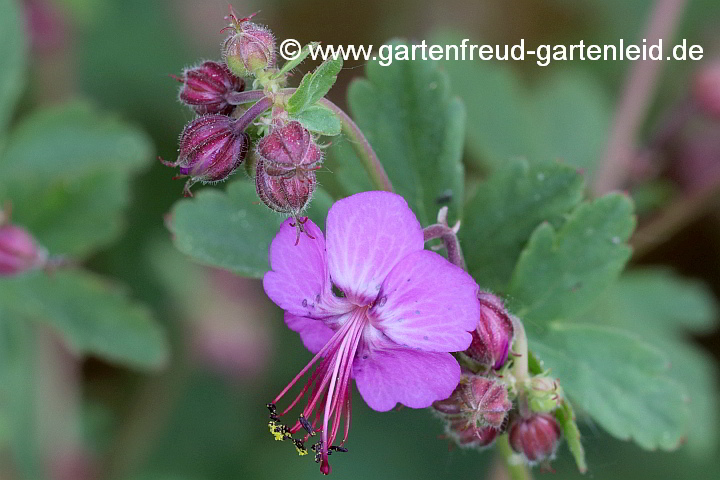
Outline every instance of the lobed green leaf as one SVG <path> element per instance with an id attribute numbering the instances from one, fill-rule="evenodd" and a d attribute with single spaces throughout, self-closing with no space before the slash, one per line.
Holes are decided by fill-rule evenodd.
<path id="1" fill-rule="evenodd" d="M 452 96 L 448 77 L 435 62 L 416 60 L 396 62 L 388 66 L 381 66 L 377 61 L 369 63 L 366 68 L 367 79 L 354 80 L 349 89 L 349 104 L 356 121 L 373 147 L 392 182 L 396 192 L 403 195 L 423 225 L 434 223 L 439 208 L 445 205 L 450 206 L 450 218 L 461 218 L 464 195 L 464 171 L 462 156 L 464 138 L 465 110 L 460 100 Z"/>
<path id="2" fill-rule="evenodd" d="M 616 279 L 629 259 L 631 251 L 626 242 L 634 228 L 635 222 L 632 212 L 632 203 L 626 196 L 619 194 L 610 194 L 594 201 L 580 204 L 558 230 L 548 223 L 543 223 L 533 233 L 514 270 L 507 290 L 509 303 L 513 312 L 524 321 L 527 329 L 538 335 L 552 321 L 574 317 L 590 307 L 591 303 Z"/>
<path id="3" fill-rule="evenodd" d="M 502 291 L 506 287 L 519 256 L 533 231 L 540 223 L 545 222 L 558 226 L 566 213 L 573 209 L 583 198 L 584 184 L 582 176 L 573 168 L 556 163 L 530 163 L 525 160 L 516 159 L 494 173 L 478 187 L 477 193 L 466 203 L 465 210 L 473 213 L 466 217 L 459 232 L 459 236 L 463 245 L 469 273 L 485 288 Z"/>
<path id="4" fill-rule="evenodd" d="M 213 189 L 200 191 L 194 199 L 183 199 L 176 203 L 172 211 L 170 228 L 173 234 L 176 247 L 181 251 L 200 263 L 229 270 L 241 276 L 260 278 L 268 271 L 268 247 L 286 217 L 273 212 L 258 202 L 254 184 L 243 180 L 239 180 L 229 184 L 226 192 Z M 325 193 L 318 189 L 313 199 L 308 213 L 311 219 L 322 228 L 328 210 L 333 200 Z"/>

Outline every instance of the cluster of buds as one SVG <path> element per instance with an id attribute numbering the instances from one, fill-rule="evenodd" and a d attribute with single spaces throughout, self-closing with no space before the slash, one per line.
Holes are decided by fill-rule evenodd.
<path id="1" fill-rule="evenodd" d="M 49 258 L 48 253 L 45 249 L 38 245 L 33 236 L 24 229 L 18 226 L 9 223 L 9 216 L 0 210 L 0 277 L 6 277 L 15 276 L 28 271 L 44 268 L 48 263 Z"/>
<path id="2" fill-rule="evenodd" d="M 310 201 L 316 185 L 315 171 L 322 166 L 323 153 L 313 139 L 309 131 L 296 121 L 291 121 L 284 124 L 275 125 L 268 136 L 264 137 L 257 145 L 256 186 L 258 197 L 272 210 L 295 217 L 297 227 L 301 232 L 304 219 L 300 216 Z"/>
<path id="3" fill-rule="evenodd" d="M 461 356 L 466 366 L 458 386 L 449 398 L 432 404 L 435 411 L 444 421 L 447 435 L 461 447 L 484 448 L 492 444 L 498 435 L 507 434 L 512 449 L 523 457 L 528 464 L 546 463 L 553 457 L 562 436 L 562 430 L 553 413 L 563 401 L 562 392 L 557 382 L 546 372 L 521 379 L 515 377 L 513 367 L 519 358 L 510 354 L 515 335 L 515 321 L 505 307 L 501 299 L 489 292 L 479 292 L 480 315 L 470 346 Z"/>

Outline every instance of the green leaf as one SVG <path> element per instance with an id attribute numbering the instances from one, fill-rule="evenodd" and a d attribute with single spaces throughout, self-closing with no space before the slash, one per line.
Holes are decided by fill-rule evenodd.
<path id="1" fill-rule="evenodd" d="M 286 217 L 272 212 L 266 207 L 258 202 L 254 184 L 240 179 L 230 184 L 225 192 L 207 189 L 198 193 L 194 199 L 183 199 L 176 203 L 172 211 L 171 231 L 174 235 L 174 243 L 179 250 L 201 263 L 226 269 L 243 276 L 260 278 L 269 270 L 268 257 L 268 247 Z M 323 229 L 324 220 L 332 201 L 328 195 L 321 191 L 316 191 L 308 212 L 311 219 Z"/>
<path id="2" fill-rule="evenodd" d="M 630 272 L 621 277 L 598 301 L 586 317 L 586 321 L 627 329 L 640 335 L 667 355 L 671 364 L 670 375 L 679 383 L 685 385 L 690 397 L 690 407 L 693 411 L 692 422 L 688 432 L 687 448 L 699 458 L 714 452 L 718 439 L 716 428 L 719 418 L 717 406 L 720 402 L 717 381 L 718 370 L 712 358 L 687 339 L 685 333 L 689 331 L 701 333 L 710 331 L 716 327 L 718 311 L 714 297 L 706 286 L 698 282 L 683 279 L 664 269 L 649 269 Z"/>
<path id="3" fill-rule="evenodd" d="M 306 74 L 303 78 L 298 88 L 287 101 L 287 110 L 289 114 L 298 114 L 313 105 L 327 94 L 336 81 L 337 75 L 342 68 L 343 62 L 342 57 L 335 59 L 325 60 L 314 72 Z"/>
<path id="4" fill-rule="evenodd" d="M 330 136 L 340 135 L 342 126 L 340 121 L 333 112 L 321 105 L 314 105 L 295 115 L 290 115 L 291 120 L 296 120 L 303 124 L 310 131 L 321 135 Z"/>
<path id="5" fill-rule="evenodd" d="M 450 219 L 461 217 L 464 194 L 464 169 L 462 163 L 465 117 L 464 107 L 460 100 L 452 96 L 448 77 L 435 62 L 417 60 L 396 62 L 383 68 L 377 61 L 369 63 L 366 68 L 367 79 L 354 80 L 349 89 L 349 104 L 356 121 L 373 147 L 389 176 L 397 193 L 403 195 L 423 225 L 434 223 L 439 208 L 446 204 L 450 207 Z"/>
<path id="6" fill-rule="evenodd" d="M 577 425 L 575 416 L 571 404 L 567 401 L 563 401 L 559 407 L 555 412 L 555 416 L 562 429 L 569 448 L 574 458 L 579 471 L 584 474 L 587 470 L 587 466 L 585 458 L 585 452 L 581 440 L 580 432 Z"/>
<path id="7" fill-rule="evenodd" d="M 671 450 L 677 448 L 682 442 L 686 433 L 690 416 L 687 393 L 683 386 L 669 376 L 669 361 L 659 351 L 640 340 L 620 330 L 601 326 L 553 322 L 549 325 L 547 334 L 530 342 L 531 349 L 540 356 L 560 383 L 574 405 L 581 408 L 613 436 L 622 439 L 632 439 L 643 448 Z"/>
<path id="8" fill-rule="evenodd" d="M 125 292 L 110 284 L 103 278 L 78 270 L 60 270 L 50 275 L 38 272 L 0 281 L 0 307 L 22 318 L 46 323 L 58 331 L 68 343 L 69 347 L 77 353 L 95 355 L 107 360 L 138 368 L 155 369 L 163 366 L 168 358 L 168 346 L 164 333 L 147 309 L 130 301 Z"/>
<path id="9" fill-rule="evenodd" d="M 44 110 L 27 117 L 11 134 L 6 150 L 0 159 L 0 169 L 4 172 L 0 179 L 0 201 L 12 202 L 14 220 L 26 227 L 53 253 L 82 257 L 109 243 L 122 231 L 121 212 L 129 202 L 131 176 L 147 165 L 152 153 L 151 143 L 144 133 L 113 118 L 102 115 L 87 105 L 73 104 Z"/>
<path id="10" fill-rule="evenodd" d="M 512 311 L 522 319 L 530 331 L 540 332 L 550 321 L 570 318 L 588 309 L 593 301 L 617 278 L 630 256 L 631 251 L 626 242 L 634 228 L 635 222 L 632 212 L 632 203 L 626 196 L 619 194 L 610 194 L 591 202 L 583 203 L 575 209 L 561 228 L 556 231 L 549 223 L 544 223 L 536 229 L 522 254 L 514 271 L 507 292 Z"/>
<path id="11" fill-rule="evenodd" d="M 465 206 L 466 212 L 471 212 L 461 226 L 459 236 L 465 247 L 464 251 L 469 271 L 483 287 L 493 290 L 503 290 L 507 284 L 520 254 L 533 231 L 541 222 L 549 222 L 553 225 L 559 225 L 565 215 L 582 200 L 584 188 L 583 178 L 575 169 L 556 163 L 530 163 L 520 159 L 510 162 L 502 169 L 498 170 L 479 186 L 477 193 Z"/>
<path id="12" fill-rule="evenodd" d="M 449 75 L 455 91 L 467 106 L 467 145 L 471 161 L 481 169 L 501 169 L 508 160 L 515 157 L 522 157 L 534 161 L 562 160 L 566 164 L 581 168 L 591 173 L 602 152 L 610 127 L 612 102 L 597 79 L 577 71 L 566 70 L 549 76 L 535 88 L 530 89 L 507 63 L 479 60 L 476 52 L 474 60 L 443 60 L 442 65 Z M 445 31 L 435 36 L 431 43 L 443 45 L 459 45 L 467 35 Z"/>
<path id="13" fill-rule="evenodd" d="M 310 53 L 310 48 L 315 48 L 320 45 L 320 42 L 312 42 L 304 46 L 299 53 L 295 58 L 289 61 L 285 62 L 280 70 L 270 76 L 271 79 L 275 79 L 279 78 L 287 73 L 294 68 L 301 64 L 307 57 Z"/>
<path id="14" fill-rule="evenodd" d="M 0 0 L 0 73 L 0 123 L 0 139 L 4 138 L 5 131 L 13 113 L 15 105 L 23 89 L 25 77 L 26 58 L 25 23 L 19 3 L 14 0 Z"/>

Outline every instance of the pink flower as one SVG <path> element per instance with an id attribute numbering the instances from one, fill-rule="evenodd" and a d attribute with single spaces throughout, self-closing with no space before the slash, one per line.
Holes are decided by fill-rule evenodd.
<path id="1" fill-rule="evenodd" d="M 322 439 L 311 447 L 324 475 L 330 473 L 328 455 L 334 451 L 344 451 L 350 424 L 350 386 L 353 378 L 363 399 L 375 411 L 388 411 L 398 403 L 414 408 L 424 408 L 451 395 L 460 380 L 460 367 L 449 352 L 464 351 L 469 345 L 480 313 L 477 299 L 478 287 L 469 275 L 437 254 L 424 249 L 422 227 L 402 197 L 388 192 L 364 192 L 339 201 L 330 209 L 327 220 L 327 236 L 310 219 L 304 224 L 309 236 L 302 236 L 296 246 L 296 231 L 290 218 L 284 222 L 270 247 L 271 270 L 264 276 L 264 288 L 269 297 L 284 310 L 287 326 L 299 333 L 305 346 L 316 355 L 310 362 L 268 406 L 271 412 L 270 429 L 278 440 L 291 439 L 301 455 L 307 453 L 303 443 L 319 431 Z M 285 409 L 279 410 L 275 404 L 318 362 L 304 387 Z M 307 395 L 307 401 L 296 421 L 289 427 L 279 424 L 280 418 L 289 413 Z M 344 437 L 338 446 L 334 444 L 344 417 Z M 291 436 L 304 429 L 302 440 Z M 333 293 L 333 287 L 343 293 L 339 296 Z"/>

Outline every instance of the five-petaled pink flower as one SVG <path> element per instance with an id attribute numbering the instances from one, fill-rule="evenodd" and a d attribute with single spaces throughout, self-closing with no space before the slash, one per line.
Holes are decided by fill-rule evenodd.
<path id="1" fill-rule="evenodd" d="M 324 474 L 330 474 L 328 455 L 334 451 L 344 451 L 350 424 L 350 388 L 352 378 L 366 403 L 375 411 L 388 411 L 398 403 L 414 408 L 424 408 L 451 395 L 460 378 L 460 366 L 449 352 L 464 351 L 471 343 L 471 333 L 479 319 L 478 286 L 468 274 L 436 253 L 424 250 L 423 229 L 402 196 L 385 192 L 364 192 L 336 202 L 329 211 L 326 224 L 327 236 L 309 219 L 304 226 L 308 236 L 302 236 L 296 246 L 297 234 L 291 218 L 284 222 L 270 247 L 271 270 L 264 277 L 264 288 L 269 297 L 284 310 L 286 324 L 300 335 L 305 346 L 316 355 L 310 362 L 270 404 L 270 427 L 277 440 L 291 439 L 301 455 L 308 452 L 303 443 L 318 432 L 322 437 L 312 448 Z M 320 360 L 319 364 L 297 396 L 281 412 L 275 404 Z M 289 427 L 280 424 L 280 417 L 289 413 L 307 394 L 308 398 L 296 422 Z M 344 416 L 344 437 L 338 446 L 334 444 Z M 302 438 L 292 437 L 302 430 Z M 333 294 L 333 287 L 342 295 Z"/>

